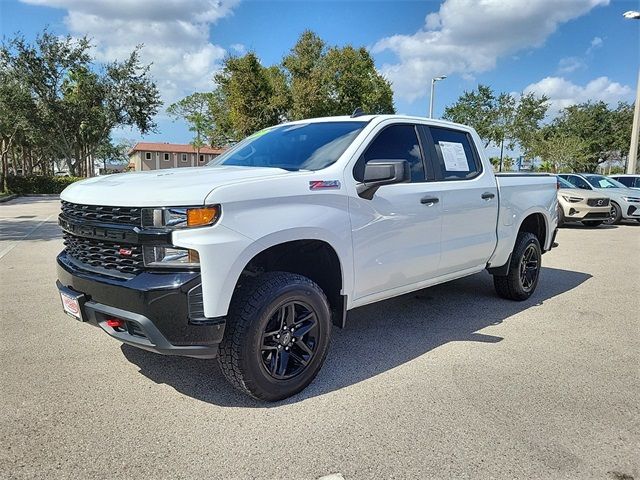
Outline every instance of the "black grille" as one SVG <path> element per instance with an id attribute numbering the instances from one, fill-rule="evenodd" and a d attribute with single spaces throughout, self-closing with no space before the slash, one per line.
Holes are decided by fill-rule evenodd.
<path id="1" fill-rule="evenodd" d="M 599 206 L 603 206 L 601 207 L 608 206 L 609 204 L 609 199 L 607 198 L 598 198 L 594 199 L 588 199 L 587 201 L 587 205 L 596 207 Z"/>
<path id="2" fill-rule="evenodd" d="M 140 245 L 135 245 L 118 243 L 75 236 L 65 232 L 63 236 L 67 254 L 79 262 L 104 271 L 108 274 L 110 271 L 114 273 L 119 272 L 126 274 L 136 275 L 142 271 L 144 267 L 142 248 Z"/>
<path id="3" fill-rule="evenodd" d="M 64 216 L 70 219 L 74 219 L 86 221 L 92 221 L 110 224 L 119 224 L 135 226 L 141 226 L 141 219 L 142 209 L 134 207 L 123 207 L 84 205 L 62 201 L 62 212 Z"/>

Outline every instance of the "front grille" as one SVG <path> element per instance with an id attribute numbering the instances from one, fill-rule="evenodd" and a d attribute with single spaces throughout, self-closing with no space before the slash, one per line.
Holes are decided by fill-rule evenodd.
<path id="1" fill-rule="evenodd" d="M 67 254 L 80 263 L 102 270 L 106 273 L 113 273 L 120 272 L 126 274 L 135 275 L 143 271 L 144 265 L 141 245 L 134 245 L 74 236 L 64 231 L 63 236 Z M 122 248 L 124 253 L 119 253 Z M 130 256 L 126 253 L 130 251 Z"/>
<path id="2" fill-rule="evenodd" d="M 609 199 L 607 198 L 597 198 L 595 199 L 589 199 L 587 200 L 587 204 L 588 206 L 597 207 L 601 207 L 608 206 L 609 204 Z"/>
<path id="3" fill-rule="evenodd" d="M 134 207 L 123 207 L 84 205 L 62 201 L 62 213 L 66 218 L 87 221 L 91 221 L 109 224 L 118 224 L 136 226 L 141 226 L 141 221 L 142 209 Z"/>

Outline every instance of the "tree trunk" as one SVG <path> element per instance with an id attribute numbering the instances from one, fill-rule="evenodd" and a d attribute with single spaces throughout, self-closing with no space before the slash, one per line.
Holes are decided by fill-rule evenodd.
<path id="1" fill-rule="evenodd" d="M 503 163 L 503 159 L 504 141 L 504 137 L 502 137 L 501 142 L 500 159 L 499 168 L 499 172 L 502 172 Z"/>

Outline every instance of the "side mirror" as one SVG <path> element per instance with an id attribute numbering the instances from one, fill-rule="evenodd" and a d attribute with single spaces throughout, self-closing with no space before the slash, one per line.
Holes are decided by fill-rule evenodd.
<path id="1" fill-rule="evenodd" d="M 411 176 L 409 163 L 405 160 L 371 160 L 365 164 L 364 177 L 363 182 L 357 185 L 357 193 L 362 198 L 370 200 L 379 187 L 387 185 L 406 182 L 410 181 Z"/>

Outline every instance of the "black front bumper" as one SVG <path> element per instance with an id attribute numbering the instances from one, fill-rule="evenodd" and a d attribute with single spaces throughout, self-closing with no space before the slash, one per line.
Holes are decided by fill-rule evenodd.
<path id="1" fill-rule="evenodd" d="M 73 295 L 82 295 L 81 307 L 83 320 L 101 328 L 110 335 L 125 343 L 162 354 L 209 358 L 217 357 L 218 345 L 223 338 L 225 318 L 204 318 L 202 314 L 202 300 L 200 286 L 200 276 L 198 272 L 144 272 L 130 279 L 121 279 L 98 274 L 81 269 L 63 252 L 57 257 L 58 289 Z M 127 328 L 115 329 L 107 325 L 109 317 L 124 320 Z"/>

